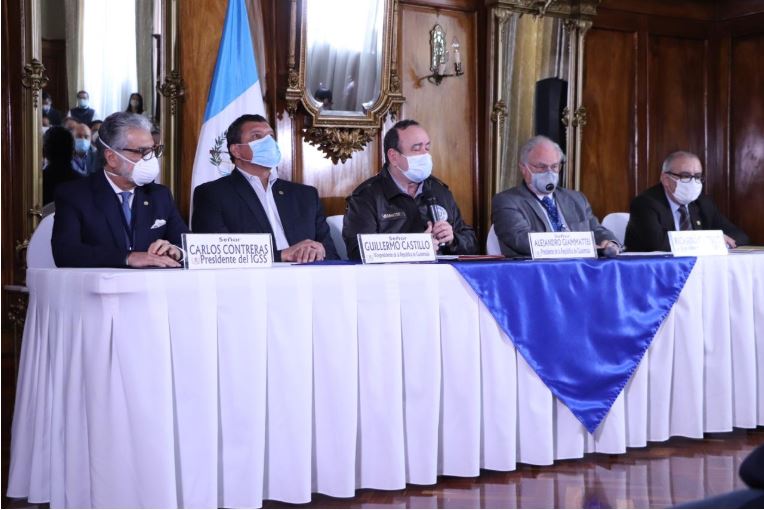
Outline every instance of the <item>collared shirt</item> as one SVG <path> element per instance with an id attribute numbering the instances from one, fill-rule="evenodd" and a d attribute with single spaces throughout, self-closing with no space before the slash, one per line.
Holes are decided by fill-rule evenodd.
<path id="1" fill-rule="evenodd" d="M 395 183 L 398 188 L 404 193 L 408 195 L 408 191 L 406 187 L 401 185 L 391 174 L 391 178 Z M 422 193 L 423 185 L 424 181 L 421 181 L 417 187 L 416 194 L 415 192 L 414 199 Z"/>
<path id="2" fill-rule="evenodd" d="M 135 186 L 131 190 L 123 190 L 116 185 L 113 181 L 111 176 L 108 174 L 104 168 L 104 174 L 109 184 L 116 194 L 122 204 L 122 197 L 121 192 L 128 191 L 130 194 L 129 201 L 129 205 L 132 209 L 132 205 L 135 194 Z"/>
<path id="3" fill-rule="evenodd" d="M 677 203 L 670 197 L 664 186 L 664 193 L 668 201 L 670 208 L 672 212 L 672 216 L 674 221 L 675 230 L 677 231 L 681 230 L 680 225 L 681 225 L 680 214 L 679 210 L 680 210 L 681 205 Z M 688 212 L 689 215 L 689 209 Z"/>
<path id="4" fill-rule="evenodd" d="M 245 177 L 256 194 L 267 215 L 271 228 L 274 234 L 274 239 L 277 250 L 282 250 L 289 247 L 289 243 L 286 238 L 283 226 L 274 198 L 272 188 L 273 183 L 277 180 L 277 172 L 275 168 L 270 171 L 268 178 L 268 185 L 266 190 L 263 185 L 261 179 L 237 168 L 237 170 Z"/>
<path id="5" fill-rule="evenodd" d="M 541 203 L 542 199 L 547 196 L 551 199 L 558 211 L 558 214 L 564 230 L 562 230 L 566 232 L 570 231 L 569 227 L 566 221 L 563 213 L 557 204 L 556 200 L 554 196 L 554 192 L 547 194 L 542 194 L 536 193 L 529 188 L 529 191 L 535 195 L 539 201 L 548 225 L 553 230 L 551 221 L 545 207 Z"/>

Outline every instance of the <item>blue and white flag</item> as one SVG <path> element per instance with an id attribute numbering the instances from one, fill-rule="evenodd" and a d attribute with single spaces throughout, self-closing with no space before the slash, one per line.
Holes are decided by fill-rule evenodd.
<path id="1" fill-rule="evenodd" d="M 259 114 L 266 117 L 256 64 L 245 0 L 229 0 L 224 28 L 208 98 L 203 125 L 201 127 L 193 169 L 191 195 L 197 186 L 230 173 L 234 168 L 227 153 L 226 138 L 226 130 L 235 119 L 244 114 Z"/>

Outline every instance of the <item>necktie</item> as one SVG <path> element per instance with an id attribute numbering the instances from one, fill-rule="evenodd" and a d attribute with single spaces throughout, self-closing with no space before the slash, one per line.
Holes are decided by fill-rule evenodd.
<path id="1" fill-rule="evenodd" d="M 555 204 L 549 196 L 545 196 L 540 200 L 545 209 L 549 218 L 552 227 L 555 232 L 563 231 L 563 225 L 560 218 L 559 212 Z"/>
<path id="2" fill-rule="evenodd" d="M 124 191 L 126 192 L 120 192 L 119 195 L 121 196 L 122 204 L 122 211 L 126 221 L 128 228 L 131 227 L 131 217 L 130 198 L 131 192 Z"/>
<path id="3" fill-rule="evenodd" d="M 680 223 L 680 230 L 684 231 L 687 230 L 693 230 L 691 222 L 689 213 L 686 205 L 682 205 L 679 207 Z"/>

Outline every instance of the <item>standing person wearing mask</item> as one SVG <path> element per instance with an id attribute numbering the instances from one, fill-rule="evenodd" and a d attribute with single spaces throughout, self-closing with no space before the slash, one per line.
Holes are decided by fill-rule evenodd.
<path id="1" fill-rule="evenodd" d="M 265 118 L 259 115 L 246 114 L 239 117 L 230 125 L 226 133 L 228 153 L 236 168 L 228 175 L 200 185 L 195 189 L 193 199 L 192 230 L 196 233 L 270 233 L 275 245 L 274 260 L 285 262 L 309 262 L 338 258 L 316 188 L 279 179 L 276 168 L 281 159 L 279 147 L 273 137 L 273 130 Z"/>
<path id="2" fill-rule="evenodd" d="M 387 133 L 384 139 L 385 164 L 379 173 L 359 185 L 347 199 L 343 228 L 343 236 L 349 259 L 360 260 L 357 235 L 371 233 L 430 233 L 441 254 L 477 254 L 478 246 L 473 228 L 463 221 L 459 208 L 451 192 L 443 182 L 431 175 L 432 171 L 431 145 L 428 133 L 413 119 L 398 121 Z M 429 211 L 433 207 L 438 218 L 431 218 Z"/>
<path id="3" fill-rule="evenodd" d="M 144 107 L 142 95 L 136 92 L 131 94 L 129 100 L 128 105 L 125 111 L 127 112 L 144 115 Z"/>
<path id="4" fill-rule="evenodd" d="M 62 120 L 60 112 L 54 108 L 53 108 L 51 96 L 46 92 L 43 92 L 43 113 L 48 117 L 50 126 L 57 126 L 61 125 Z"/>
<path id="5" fill-rule="evenodd" d="M 77 124 L 72 133 L 74 137 L 74 154 L 72 160 L 72 168 L 81 175 L 86 176 L 95 171 L 97 151 L 91 142 L 91 132 L 87 125 L 83 124 Z"/>
<path id="6" fill-rule="evenodd" d="M 507 256 L 530 256 L 531 252 L 528 234 L 539 232 L 583 232 L 590 231 L 594 233 L 596 246 L 609 255 L 615 255 L 621 250 L 614 234 L 600 224 L 593 214 L 587 198 L 580 192 L 558 187 L 559 177 L 565 158 L 560 146 L 547 137 L 539 135 L 531 138 L 521 147 L 518 165 L 523 177 L 523 183 L 495 195 L 492 202 L 492 215 L 495 231 L 503 254 Z"/>
<path id="7" fill-rule="evenodd" d="M 55 195 L 56 211 L 51 242 L 57 267 L 180 267 L 182 252 L 178 247 L 181 242 L 181 234 L 188 232 L 169 190 L 164 186 L 153 183 L 159 172 L 158 158 L 162 152 L 162 147 L 153 145 L 150 122 L 142 116 L 119 111 L 106 118 L 99 131 L 99 156 L 103 162 L 103 168 L 84 179 L 60 184 Z"/>
<path id="8" fill-rule="evenodd" d="M 78 122 L 88 125 L 97 117 L 94 109 L 89 107 L 89 95 L 87 91 L 82 90 L 77 93 L 77 101 L 76 106 L 71 109 L 67 114 L 68 117 L 72 117 Z"/>
<path id="9" fill-rule="evenodd" d="M 629 251 L 645 252 L 654 251 L 671 251 L 667 232 L 682 230 L 722 230 L 727 244 L 730 248 L 751 243 L 749 237 L 722 215 L 711 199 L 705 195 L 701 195 L 704 179 L 701 162 L 695 154 L 684 151 L 672 152 L 664 161 L 659 183 L 634 198 L 631 204 L 629 221 L 626 231 L 624 244 Z"/>

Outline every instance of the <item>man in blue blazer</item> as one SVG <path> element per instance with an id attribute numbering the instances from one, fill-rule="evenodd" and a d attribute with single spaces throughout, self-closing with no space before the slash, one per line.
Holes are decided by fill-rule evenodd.
<path id="1" fill-rule="evenodd" d="M 275 246 L 274 257 L 277 261 L 290 262 L 309 262 L 338 258 L 316 189 L 310 186 L 285 181 L 277 177 L 276 168 L 281 158 L 280 151 L 273 137 L 273 130 L 263 116 L 246 114 L 236 119 L 227 130 L 227 144 L 229 155 L 236 168 L 228 175 L 200 185 L 195 189 L 193 199 L 192 230 L 196 233 L 271 233 Z"/>
<path id="2" fill-rule="evenodd" d="M 144 116 L 119 111 L 105 119 L 99 131 L 98 151 L 104 168 L 85 178 L 60 185 L 56 193 L 56 211 L 51 242 L 56 265 L 60 267 L 179 267 L 182 253 L 179 247 L 182 234 L 188 231 L 167 188 L 153 182 L 159 171 L 157 157 L 161 155 L 162 147 L 154 145 L 149 121 Z"/>

